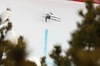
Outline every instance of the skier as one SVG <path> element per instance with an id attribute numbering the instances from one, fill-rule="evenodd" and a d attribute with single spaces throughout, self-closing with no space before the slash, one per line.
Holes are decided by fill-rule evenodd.
<path id="1" fill-rule="evenodd" d="M 46 14 L 45 19 L 46 23 L 47 21 L 47 19 L 51 19 L 51 15 L 50 14 Z"/>
<path id="2" fill-rule="evenodd" d="M 60 18 L 58 18 L 54 16 L 53 17 L 53 13 L 47 13 L 45 16 L 45 21 L 46 23 L 48 19 L 54 20 L 60 22 Z"/>

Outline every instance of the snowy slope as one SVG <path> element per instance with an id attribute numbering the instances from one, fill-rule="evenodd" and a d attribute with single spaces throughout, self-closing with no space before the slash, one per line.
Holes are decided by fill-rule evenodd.
<path id="1" fill-rule="evenodd" d="M 25 39 L 28 44 L 27 47 L 28 47 L 27 49 L 30 54 L 29 53 L 29 57 L 33 57 L 34 56 L 39 58 L 43 56 L 44 56 L 44 49 L 45 45 L 44 47 L 45 39 L 44 41 L 45 37 L 45 30 L 48 29 L 48 36 L 47 40 L 48 38 L 47 45 L 47 53 L 51 53 L 49 52 L 51 51 L 55 43 L 62 44 L 60 45 L 64 48 L 62 49 L 65 50 L 69 48 L 69 46 L 67 42 L 69 39 L 70 41 L 70 33 L 73 32 L 74 29 L 76 29 L 76 23 L 77 21 L 81 21 L 81 19 L 78 15 L 78 11 L 81 9 L 83 9 L 85 13 L 86 12 L 84 3 L 76 2 L 61 0 L 0 0 L 0 13 L 1 13 L 8 7 L 10 7 L 12 11 L 11 10 L 10 20 L 13 24 L 13 29 L 17 35 L 17 37 L 20 35 L 24 36 Z M 57 17 L 61 18 L 61 22 L 58 22 L 50 20 L 46 23 L 45 21 L 44 23 L 44 18 L 42 17 L 44 13 L 48 13 L 51 12 Z M 47 57 L 47 61 L 50 62 L 51 62 L 51 60 L 48 55 Z"/>

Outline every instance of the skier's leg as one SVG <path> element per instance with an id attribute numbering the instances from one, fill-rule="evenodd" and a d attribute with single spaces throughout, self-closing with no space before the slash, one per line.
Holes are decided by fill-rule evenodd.
<path id="1" fill-rule="evenodd" d="M 47 22 L 47 18 L 45 16 L 45 22 Z"/>

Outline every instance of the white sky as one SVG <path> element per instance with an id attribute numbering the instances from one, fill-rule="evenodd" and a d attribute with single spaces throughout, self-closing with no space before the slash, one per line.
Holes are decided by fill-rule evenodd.
<path id="1" fill-rule="evenodd" d="M 8 7 L 10 7 L 12 11 L 11 10 L 11 14 L 10 19 L 13 25 L 13 29 L 15 32 L 18 38 L 19 35 L 25 36 L 24 37 L 27 43 L 27 49 L 30 54 L 29 53 L 29 57 L 33 57 L 34 56 L 39 58 L 43 56 L 44 56 L 44 45 L 45 41 L 44 43 L 45 35 L 45 30 L 48 29 L 48 34 L 47 53 L 51 53 L 50 52 L 52 49 L 54 45 L 54 44 L 58 43 L 62 45 L 63 50 L 65 50 L 69 48 L 68 42 L 66 42 L 70 39 L 71 31 L 72 33 L 75 28 L 76 30 L 76 23 L 77 21 L 81 21 L 81 19 L 78 14 L 78 12 L 81 8 L 82 9 L 85 11 L 85 7 L 84 3 L 76 2 L 61 0 L 0 0 L 0 13 L 1 13 Z M 51 20 L 47 22 L 48 23 L 44 22 L 43 14 L 49 13 L 50 12 L 51 12 L 55 15 L 54 16 L 61 18 L 61 22 L 51 21 L 53 20 Z M 52 61 L 50 59 L 47 55 L 47 61 L 50 62 Z"/>

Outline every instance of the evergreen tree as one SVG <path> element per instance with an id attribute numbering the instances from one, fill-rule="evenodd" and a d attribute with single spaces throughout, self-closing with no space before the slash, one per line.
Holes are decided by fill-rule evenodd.
<path id="1" fill-rule="evenodd" d="M 61 46 L 57 45 L 55 45 L 53 50 L 52 51 L 49 55 L 53 60 L 55 64 L 54 66 L 56 65 L 59 66 L 65 66 L 66 64 L 67 59 L 64 59 L 66 58 L 61 55 L 62 51 Z M 65 60 L 66 60 L 66 61 L 65 62 Z"/>
<path id="2" fill-rule="evenodd" d="M 41 66 L 47 66 L 46 61 L 46 57 L 45 56 L 41 58 Z"/>
<path id="3" fill-rule="evenodd" d="M 8 31 L 12 29 L 12 24 L 10 23 L 9 22 L 7 26 L 2 26 L 4 27 L 0 28 L 0 66 L 2 62 L 2 58 L 4 51 L 5 48 L 9 46 L 8 45 L 6 41 L 4 39 Z M 9 43 L 9 42 L 8 41 L 8 43 Z"/>
<path id="4" fill-rule="evenodd" d="M 70 46 L 70 49 L 66 52 L 66 56 L 69 57 L 70 57 L 70 63 L 75 65 L 76 66 L 100 66 L 100 5 L 99 5 L 95 7 L 94 8 L 93 1 L 94 0 L 86 0 L 85 4 L 86 2 L 86 5 L 87 13 L 84 14 L 82 10 L 80 10 L 79 15 L 83 18 L 81 23 L 78 22 L 77 24 L 77 28 L 78 27 L 76 31 L 75 31 L 71 34 L 72 38 L 69 42 Z"/>
<path id="5" fill-rule="evenodd" d="M 9 41 L 10 40 L 5 40 L 5 38 L 7 34 L 7 32 L 11 30 L 12 28 L 12 23 L 9 22 L 9 21 L 5 21 L 8 22 L 7 25 L 0 28 L 0 66 L 35 66 L 37 65 L 33 62 L 28 60 L 26 60 L 27 55 L 26 48 L 26 42 L 24 40 L 23 36 L 20 36 L 18 39 L 18 43 L 16 45 Z M 4 54 L 6 58 L 4 59 L 2 59 L 2 58 Z"/>

